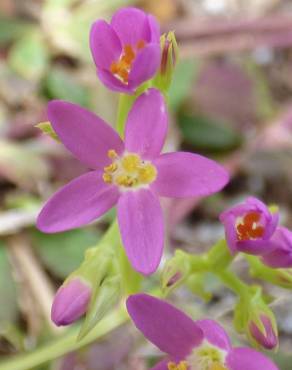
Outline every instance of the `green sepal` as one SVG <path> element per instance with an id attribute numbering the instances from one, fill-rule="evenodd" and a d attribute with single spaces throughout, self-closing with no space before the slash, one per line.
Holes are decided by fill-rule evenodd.
<path id="1" fill-rule="evenodd" d="M 292 269 L 290 268 L 287 269 L 283 268 L 276 268 L 278 269 L 271 268 L 263 264 L 258 257 L 252 256 L 245 256 L 250 265 L 250 273 L 252 277 L 260 279 L 268 282 L 274 285 L 279 286 L 286 289 L 292 289 Z"/>
<path id="2" fill-rule="evenodd" d="M 35 125 L 35 127 L 39 128 L 43 133 L 49 136 L 53 139 L 58 142 L 61 142 L 57 134 L 54 130 L 50 122 L 48 121 L 44 121 L 46 122 L 42 122 Z"/>
<path id="3" fill-rule="evenodd" d="M 109 276 L 104 279 L 99 286 L 95 287 L 89 307 L 87 311 L 86 317 L 79 332 L 77 340 L 82 340 L 98 323 L 119 300 L 121 296 L 121 278 L 119 274 L 114 276 Z"/>
<path id="4" fill-rule="evenodd" d="M 168 295 L 171 291 L 181 285 L 186 279 L 189 275 L 190 271 L 190 256 L 186 253 L 180 250 L 176 250 L 174 256 L 165 263 L 161 276 L 161 289 L 164 295 Z"/>
<path id="5" fill-rule="evenodd" d="M 166 94 L 168 91 L 171 84 L 175 67 L 179 57 L 179 50 L 174 32 L 171 31 L 166 34 L 163 34 L 160 39 L 161 55 L 161 63 L 159 71 L 152 81 L 152 85 L 159 89 L 162 93 Z"/>

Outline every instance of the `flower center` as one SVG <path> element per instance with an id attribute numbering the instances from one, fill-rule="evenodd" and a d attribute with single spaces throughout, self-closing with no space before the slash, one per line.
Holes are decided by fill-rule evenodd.
<path id="1" fill-rule="evenodd" d="M 264 233 L 264 228 L 260 223 L 261 214 L 257 212 L 253 211 L 248 213 L 245 216 L 237 222 L 236 231 L 237 229 L 237 238 L 239 241 L 243 241 L 252 239 L 256 239 L 262 237 Z"/>
<path id="2" fill-rule="evenodd" d="M 182 361 L 177 364 L 173 362 L 169 362 L 167 366 L 168 366 L 168 370 L 187 370 L 188 365 L 186 361 Z"/>
<path id="3" fill-rule="evenodd" d="M 145 42 L 144 40 L 139 40 L 134 48 L 130 45 L 124 45 L 122 54 L 121 55 L 119 60 L 117 61 L 112 62 L 110 69 L 111 72 L 124 83 L 127 84 L 128 82 L 129 74 L 131 70 L 134 61 L 136 57 L 137 52 L 145 47 Z"/>
<path id="4" fill-rule="evenodd" d="M 194 349 L 190 355 L 184 360 L 177 363 L 173 362 L 169 362 L 167 365 L 168 370 L 225 370 L 229 370 L 225 365 L 226 352 L 214 346 L 205 340 L 202 345 Z"/>
<path id="5" fill-rule="evenodd" d="M 135 188 L 147 185 L 151 183 L 156 179 L 157 173 L 156 167 L 149 161 L 142 160 L 138 154 L 132 153 L 127 153 L 120 157 L 117 154 L 114 150 L 109 150 L 108 155 L 112 160 L 112 163 L 104 168 L 103 178 L 104 182 L 110 184 L 114 184 L 123 188 Z"/>

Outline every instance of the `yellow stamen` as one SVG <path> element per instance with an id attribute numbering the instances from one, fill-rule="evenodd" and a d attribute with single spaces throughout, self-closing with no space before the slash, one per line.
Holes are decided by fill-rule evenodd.
<path id="1" fill-rule="evenodd" d="M 168 368 L 168 370 L 187 370 L 188 365 L 186 361 L 182 361 L 177 364 L 173 363 L 175 362 L 170 362 L 167 364 Z"/>
<path id="2" fill-rule="evenodd" d="M 103 178 L 104 182 L 109 184 L 112 183 L 112 177 L 111 175 L 107 173 L 103 173 Z"/>
<path id="3" fill-rule="evenodd" d="M 211 365 L 210 370 L 229 370 L 221 364 L 219 363 L 215 363 Z"/>
<path id="4" fill-rule="evenodd" d="M 157 175 L 157 171 L 155 167 L 148 161 L 143 161 L 140 156 L 134 153 L 129 153 L 120 158 L 114 150 L 110 150 L 107 155 L 112 159 L 112 163 L 104 167 L 104 171 L 103 178 L 106 183 L 112 183 L 122 187 L 128 188 L 142 186 L 147 185 L 154 181 Z"/>
<path id="5" fill-rule="evenodd" d="M 112 149 L 108 151 L 108 157 L 111 159 L 116 159 L 118 156 L 115 150 Z"/>
<path id="6" fill-rule="evenodd" d="M 155 167 L 153 165 L 149 164 L 148 164 L 141 168 L 140 167 L 138 173 L 139 181 L 142 183 L 147 183 L 151 182 L 155 179 L 157 175 L 157 171 Z"/>
<path id="7" fill-rule="evenodd" d="M 124 169 L 128 172 L 131 172 L 136 171 L 139 166 L 140 162 L 141 161 L 139 156 L 136 154 L 130 154 L 126 156 L 122 159 L 122 165 Z"/>

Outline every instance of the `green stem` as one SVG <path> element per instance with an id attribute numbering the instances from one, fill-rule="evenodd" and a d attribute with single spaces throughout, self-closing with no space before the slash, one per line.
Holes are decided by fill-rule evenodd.
<path id="1" fill-rule="evenodd" d="M 228 270 L 219 270 L 221 271 L 216 271 L 214 272 L 221 280 L 225 285 L 233 291 L 241 298 L 245 298 L 249 294 L 249 290 L 250 290 L 249 286 L 246 284 L 232 272 Z"/>
<path id="2" fill-rule="evenodd" d="M 121 304 L 118 308 L 103 319 L 83 340 L 79 341 L 76 340 L 80 327 L 76 326 L 61 337 L 53 340 L 49 343 L 39 348 L 32 352 L 19 355 L 12 358 L 11 357 L 5 360 L 0 363 L 0 370 L 29 370 L 37 366 L 59 357 L 67 353 L 78 349 L 97 340 L 116 328 L 123 324 L 129 319 L 123 304 Z"/>
<path id="3" fill-rule="evenodd" d="M 116 129 L 119 134 L 123 139 L 124 135 L 124 130 L 127 116 L 130 109 L 135 99 L 135 95 L 131 96 L 131 95 L 122 94 L 121 92 L 119 99 L 118 111 L 117 118 Z"/>

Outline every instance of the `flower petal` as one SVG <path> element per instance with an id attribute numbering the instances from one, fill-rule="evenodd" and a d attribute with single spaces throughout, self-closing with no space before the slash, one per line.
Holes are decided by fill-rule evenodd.
<path id="1" fill-rule="evenodd" d="M 157 167 L 158 175 L 156 181 L 152 184 L 152 188 L 161 196 L 178 198 L 182 197 L 205 196 L 221 190 L 227 183 L 229 179 L 229 175 L 225 169 L 214 161 L 200 155 L 186 152 L 164 153 L 152 162 Z"/>
<path id="2" fill-rule="evenodd" d="M 277 242 L 276 244 L 273 240 L 269 240 L 259 239 L 258 240 L 254 240 L 238 241 L 237 244 L 237 250 L 242 252 L 245 253 L 256 255 L 264 255 L 273 251 L 277 248 Z"/>
<path id="3" fill-rule="evenodd" d="M 266 254 L 262 257 L 262 261 L 267 265 L 274 268 L 288 268 L 292 267 L 292 232 L 286 228 L 279 226 L 276 230 L 271 239 L 277 246 L 275 250 L 270 253 Z"/>
<path id="4" fill-rule="evenodd" d="M 127 301 L 127 310 L 135 325 L 143 334 L 143 335 L 162 351 L 175 358 L 183 359 L 190 354 L 191 350 L 200 344 L 203 338 L 203 334 L 201 330 L 192 319 L 176 308 L 168 303 L 164 301 L 146 294 L 137 294 L 129 297 Z"/>
<path id="5" fill-rule="evenodd" d="M 119 10 L 114 14 L 111 21 L 111 25 L 116 32 L 120 39 L 123 45 L 130 45 L 134 46 L 141 40 L 149 42 L 152 36 L 147 15 L 142 10 L 132 7 L 127 7 Z"/>
<path id="6" fill-rule="evenodd" d="M 279 370 L 277 366 L 267 357 L 261 353 L 249 348 L 233 348 L 229 353 L 227 357 L 226 364 L 230 370 L 257 370 L 261 369 L 268 370 Z"/>
<path id="7" fill-rule="evenodd" d="M 123 83 L 110 72 L 108 70 L 102 69 L 97 69 L 97 74 L 99 78 L 105 86 L 114 91 L 116 91 L 128 94 L 133 94 L 135 91 L 135 87 Z"/>
<path id="8" fill-rule="evenodd" d="M 170 361 L 171 363 L 171 360 L 169 359 L 164 360 L 160 361 L 160 362 L 150 369 L 151 370 L 168 370 L 168 366 L 167 366 Z"/>
<path id="9" fill-rule="evenodd" d="M 98 68 L 102 68 L 109 69 L 112 62 L 116 60 L 120 57 L 122 50 L 121 43 L 116 33 L 113 29 L 108 23 L 103 20 L 98 20 L 92 25 L 90 33 L 90 46 L 92 55 L 95 63 Z"/>
<path id="10" fill-rule="evenodd" d="M 160 65 L 161 55 L 159 43 L 158 45 L 153 43 L 146 46 L 138 53 L 131 70 L 129 76 L 129 87 L 133 88 L 133 89 L 137 87 L 154 76 L 158 69 Z"/>
<path id="11" fill-rule="evenodd" d="M 37 222 L 37 226 L 42 232 L 51 233 L 63 231 L 79 227 L 84 225 L 92 221 L 100 216 L 115 205 L 119 197 L 119 193 L 116 187 L 105 184 L 102 178 L 102 173 L 98 171 L 94 171 L 85 174 L 75 179 L 63 187 L 48 200 L 38 217 Z"/>
<path id="12" fill-rule="evenodd" d="M 118 219 L 122 240 L 128 257 L 131 263 L 136 270 L 144 275 L 148 275 L 155 272 L 160 262 L 163 250 L 164 234 L 163 216 L 160 204 L 158 199 L 150 190 L 144 189 L 134 191 L 129 191 L 122 194 L 118 204 Z"/>
<path id="13" fill-rule="evenodd" d="M 110 163 L 110 160 L 107 155 L 108 150 L 113 149 L 119 154 L 124 150 L 124 146 L 122 140 L 116 132 L 100 118 L 91 112 L 77 105 L 67 102 L 59 100 L 55 100 L 50 102 L 48 106 L 48 117 L 51 122 L 54 129 L 65 146 L 69 150 L 82 162 L 91 168 L 96 169 L 100 168 Z"/>
<path id="14" fill-rule="evenodd" d="M 147 91 L 138 97 L 133 106 L 128 116 L 125 131 L 125 146 L 128 151 L 138 153 L 145 159 L 151 159 L 156 157 L 160 152 L 164 143 L 167 131 L 168 120 L 164 98 L 158 90 L 152 88 Z"/>
<path id="15" fill-rule="evenodd" d="M 159 24 L 156 19 L 155 17 L 150 14 L 148 16 L 149 27 L 151 32 L 151 38 L 149 41 L 151 42 L 160 44 L 160 28 Z"/>
<path id="16" fill-rule="evenodd" d="M 206 339 L 212 344 L 218 347 L 227 351 L 231 350 L 231 343 L 229 337 L 221 325 L 219 325 L 216 321 L 207 319 L 203 320 L 199 320 L 195 321 L 196 325 L 198 325 L 202 330 L 204 334 L 204 338 Z"/>

